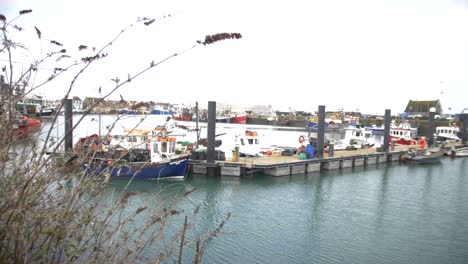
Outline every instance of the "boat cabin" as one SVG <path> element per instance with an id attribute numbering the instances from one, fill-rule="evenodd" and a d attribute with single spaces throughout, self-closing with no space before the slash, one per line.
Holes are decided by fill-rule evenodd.
<path id="1" fill-rule="evenodd" d="M 149 131 L 139 130 L 131 130 L 129 131 L 125 130 L 126 134 L 121 135 L 117 135 L 111 136 L 110 141 L 110 146 L 113 147 L 127 149 L 145 149 L 146 147 L 145 145 L 148 141 L 151 136 L 148 135 Z"/>
<path id="2" fill-rule="evenodd" d="M 261 142 L 260 137 L 257 132 L 248 130 L 246 130 L 245 133 L 238 135 L 235 136 L 235 145 L 239 147 L 239 152 L 250 156 L 255 156 L 259 155 L 262 150 Z"/>
<path id="3" fill-rule="evenodd" d="M 458 126 L 438 126 L 440 127 L 436 127 L 436 137 L 440 140 L 451 140 L 455 141 L 462 140 L 458 136 L 460 129 Z"/>
<path id="4" fill-rule="evenodd" d="M 345 139 L 355 140 L 361 142 L 367 142 L 372 141 L 372 131 L 366 128 L 360 127 L 349 127 L 345 128 Z"/>
<path id="5" fill-rule="evenodd" d="M 408 123 L 401 123 L 397 125 L 393 123 L 392 124 L 390 128 L 390 137 L 393 138 L 400 138 L 407 139 L 407 140 L 416 138 L 418 133 L 418 128 L 414 127 L 413 127 Z"/>
<path id="6" fill-rule="evenodd" d="M 169 138 L 159 138 L 155 140 L 151 140 L 148 144 L 147 142 L 147 148 L 150 152 L 151 162 L 158 162 L 166 158 L 171 158 L 176 155 L 176 139 L 172 137 L 167 137 Z"/>
<path id="7" fill-rule="evenodd" d="M 159 162 L 165 159 L 174 157 L 176 154 L 176 137 L 153 137 L 150 135 L 142 133 L 144 134 L 138 134 L 116 135 L 111 139 L 110 145 L 111 147 L 118 148 L 128 151 L 130 153 L 134 152 L 143 153 L 144 159 L 153 162 Z"/>
<path id="8" fill-rule="evenodd" d="M 345 135 L 343 139 L 334 142 L 334 149 L 336 150 L 357 149 L 366 148 L 374 146 L 375 141 L 372 136 L 372 131 L 366 128 L 362 127 L 351 127 L 353 126 L 345 128 Z"/>

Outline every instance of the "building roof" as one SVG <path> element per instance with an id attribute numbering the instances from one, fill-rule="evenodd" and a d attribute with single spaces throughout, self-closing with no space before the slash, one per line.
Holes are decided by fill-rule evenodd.
<path id="1" fill-rule="evenodd" d="M 433 106 L 436 110 L 436 113 L 441 114 L 442 112 L 442 108 L 440 102 L 440 100 L 417 101 L 410 100 L 407 105 L 406 109 L 405 110 L 406 113 L 429 113 L 429 109 Z"/>

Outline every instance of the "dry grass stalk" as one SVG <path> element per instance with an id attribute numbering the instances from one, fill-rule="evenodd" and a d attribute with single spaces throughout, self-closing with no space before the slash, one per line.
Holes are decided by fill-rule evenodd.
<path id="1" fill-rule="evenodd" d="M 160 263 L 170 258 L 181 260 L 185 248 L 196 242 L 196 248 L 192 250 L 195 263 L 200 263 L 202 255 L 211 239 L 219 234 L 225 222 L 209 234 L 188 236 L 188 231 L 195 225 L 187 220 L 191 219 L 196 220 L 200 210 L 196 209 L 188 215 L 177 209 L 178 203 L 183 200 L 195 190 L 191 190 L 172 201 L 159 200 L 157 207 L 143 204 L 136 208 L 129 207 L 130 200 L 141 195 L 143 191 L 134 192 L 126 191 L 130 183 L 115 197 L 109 196 L 108 179 L 105 175 L 86 175 L 77 163 L 94 157 L 94 152 L 74 160 L 72 152 L 61 156 L 46 155 L 46 147 L 52 144 L 51 138 L 52 130 L 57 126 L 58 115 L 54 116 L 49 130 L 38 133 L 19 133 L 17 127 L 16 105 L 26 96 L 45 84 L 52 82 L 56 77 L 72 68 L 79 68 L 78 72 L 70 81 L 70 85 L 63 95 L 64 99 L 69 97 L 76 81 L 92 64 L 107 56 L 106 48 L 119 38 L 125 30 L 121 31 L 111 42 L 98 51 L 86 45 L 78 46 L 81 52 L 89 51 L 90 55 L 73 61 L 66 49 L 54 50 L 57 46 L 63 47 L 61 43 L 55 40 L 46 40 L 46 34 L 35 27 L 38 38 L 50 44 L 51 51 L 20 71 L 13 65 L 15 49 L 25 49 L 24 44 L 16 43 L 10 38 L 11 29 L 21 32 L 23 28 L 12 24 L 17 18 L 9 20 L 0 14 L 1 32 L 0 56 L 8 62 L 2 66 L 0 97 L 0 194 L 0 263 L 67 263 L 71 262 L 90 263 L 128 263 L 149 262 Z M 88 108 L 86 113 L 76 123 L 75 128 L 89 111 L 122 86 L 154 67 L 177 55 L 177 53 L 157 63 L 152 61 L 149 66 L 121 83 L 116 83 L 116 87 Z M 51 76 L 43 80 L 34 80 L 40 65 L 67 59 L 71 61 L 67 67 L 55 67 Z M 169 235 L 167 231 L 172 221 L 182 215 L 185 220 L 183 228 Z M 240 35 L 225 35 L 221 34 L 207 39 L 201 44 L 209 44 L 223 39 L 240 38 Z M 138 21 L 148 26 L 157 20 L 145 18 Z M 64 141 L 62 136 L 51 151 L 55 152 Z M 21 10 L 19 16 L 29 14 L 33 10 Z M 59 110 L 64 106 L 62 101 Z M 150 247 L 152 252 L 148 253 Z"/>

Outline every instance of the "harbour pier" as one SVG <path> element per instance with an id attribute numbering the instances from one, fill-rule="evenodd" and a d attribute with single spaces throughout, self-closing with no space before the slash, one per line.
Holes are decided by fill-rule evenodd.
<path id="1" fill-rule="evenodd" d="M 191 174 L 208 174 L 208 170 L 214 168 L 216 175 L 227 176 L 234 176 L 238 177 L 256 174 L 262 174 L 274 176 L 285 176 L 330 170 L 367 166 L 375 166 L 380 163 L 387 163 L 398 162 L 400 158 L 409 148 L 415 146 L 396 146 L 395 150 L 387 152 L 379 152 L 372 148 L 364 149 L 335 152 L 333 157 L 329 157 L 326 153 L 323 158 L 299 160 L 297 155 L 289 156 L 281 156 L 277 157 L 269 156 L 250 158 L 239 158 L 239 161 L 215 161 L 214 165 L 205 161 L 193 160 L 189 161 L 189 169 Z"/>

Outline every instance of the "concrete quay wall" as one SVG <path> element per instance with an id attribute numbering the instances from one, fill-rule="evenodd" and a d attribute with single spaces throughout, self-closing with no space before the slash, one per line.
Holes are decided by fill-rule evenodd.
<path id="1" fill-rule="evenodd" d="M 276 159 L 267 157 L 263 159 L 257 159 L 239 160 L 238 162 L 226 161 L 216 161 L 216 173 L 222 176 L 228 176 L 239 177 L 247 175 L 251 175 L 259 173 L 276 177 L 307 173 L 349 168 L 369 166 L 375 166 L 381 163 L 390 163 L 399 161 L 403 151 L 396 151 L 394 152 L 376 152 L 369 154 L 364 154 L 350 155 L 338 157 L 328 157 L 321 159 L 298 160 L 298 157 L 285 157 Z M 207 163 L 199 162 L 189 162 L 191 173 L 196 174 L 208 174 Z"/>

